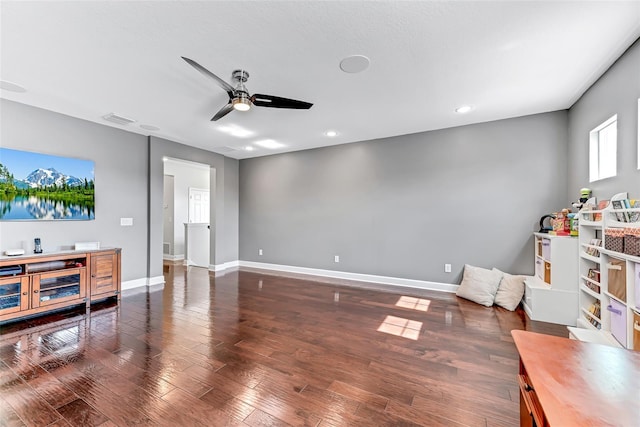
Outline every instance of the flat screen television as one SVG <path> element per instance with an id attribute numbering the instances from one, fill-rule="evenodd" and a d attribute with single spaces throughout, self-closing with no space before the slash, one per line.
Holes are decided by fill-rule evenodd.
<path id="1" fill-rule="evenodd" d="M 0 221 L 53 220 L 95 220 L 95 196 L 94 165 L 93 161 L 4 148 L 0 148 Z"/>

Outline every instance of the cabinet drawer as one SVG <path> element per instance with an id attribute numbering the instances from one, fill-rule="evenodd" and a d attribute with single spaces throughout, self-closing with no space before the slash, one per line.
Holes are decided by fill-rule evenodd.
<path id="1" fill-rule="evenodd" d="M 547 284 L 551 284 L 551 263 L 547 261 L 545 261 L 544 264 L 544 279 L 543 279 Z"/>
<path id="2" fill-rule="evenodd" d="M 0 316 L 3 315 L 17 312 L 28 309 L 29 303 L 28 278 L 23 276 L 13 277 L 0 279 Z"/>
<path id="3" fill-rule="evenodd" d="M 627 311 L 625 306 L 614 299 L 610 299 L 609 303 L 606 308 L 610 315 L 611 333 L 620 344 L 625 348 L 627 344 Z"/>
<path id="4" fill-rule="evenodd" d="M 608 292 L 620 300 L 626 302 L 626 261 L 624 260 L 613 259 L 607 264 L 608 276 Z"/>
<path id="5" fill-rule="evenodd" d="M 535 276 L 537 276 L 540 280 L 544 280 L 544 270 L 545 262 L 540 258 L 536 258 L 535 265 Z"/>
<path id="6" fill-rule="evenodd" d="M 91 276 L 90 281 L 91 299 L 95 300 L 117 294 L 119 290 L 119 268 L 118 253 L 114 251 L 106 253 L 92 254 L 91 259 Z"/>
<path id="7" fill-rule="evenodd" d="M 542 257 L 546 260 L 550 260 L 551 258 L 551 243 L 550 239 L 546 238 L 542 238 Z"/>
<path id="8" fill-rule="evenodd" d="M 533 388 L 530 383 L 526 373 L 525 373 L 518 376 L 518 380 L 520 388 L 520 397 L 521 401 L 520 406 L 520 414 L 521 422 L 527 420 L 533 420 L 533 426 L 543 426 L 547 425 L 542 407 Z"/>
<path id="9" fill-rule="evenodd" d="M 43 273 L 33 276 L 33 284 L 31 306 L 34 308 L 57 304 L 70 301 L 83 299 L 86 294 L 86 268 L 82 267 L 80 268 L 66 269 L 53 272 Z"/>

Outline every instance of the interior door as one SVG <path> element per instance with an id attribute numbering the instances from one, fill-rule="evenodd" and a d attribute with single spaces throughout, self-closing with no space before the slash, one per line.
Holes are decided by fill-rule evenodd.
<path id="1" fill-rule="evenodd" d="M 193 188 L 189 188 L 189 200 L 188 219 L 189 223 L 209 223 L 209 207 L 210 203 L 209 198 L 209 190 Z"/>

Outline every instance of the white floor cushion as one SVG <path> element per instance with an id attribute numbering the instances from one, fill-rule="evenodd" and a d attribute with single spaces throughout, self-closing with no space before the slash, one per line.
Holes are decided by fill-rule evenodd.
<path id="1" fill-rule="evenodd" d="M 494 303 L 508 310 L 513 311 L 519 304 L 523 296 L 525 287 L 524 283 L 526 276 L 518 275 L 513 275 L 501 272 L 503 276 L 498 288 L 495 298 Z M 493 269 L 499 272 L 501 270 Z"/>
<path id="2" fill-rule="evenodd" d="M 465 264 L 463 278 L 456 293 L 457 296 L 464 298 L 488 307 L 493 306 L 496 293 L 498 289 L 500 281 L 503 275 L 502 271 L 496 270 L 490 270 Z"/>

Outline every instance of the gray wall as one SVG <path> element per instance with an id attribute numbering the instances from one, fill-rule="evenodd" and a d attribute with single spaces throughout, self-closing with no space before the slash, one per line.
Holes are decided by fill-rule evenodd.
<path id="1" fill-rule="evenodd" d="M 45 250 L 69 249 L 76 241 L 100 241 L 103 246 L 115 246 L 123 248 L 122 267 L 123 282 L 148 278 L 156 282 L 162 278 L 163 198 L 164 169 L 162 160 L 163 156 L 207 164 L 216 169 L 218 176 L 212 172 L 210 178 L 212 200 L 217 196 L 215 211 L 217 222 L 222 238 L 212 240 L 213 265 L 238 260 L 238 161 L 220 155 L 159 138 L 147 137 L 18 103 L 0 99 L 0 140 L 3 147 L 93 160 L 95 164 L 96 196 L 96 219 L 92 221 L 56 221 L 0 222 L 0 251 L 31 244 L 34 237 L 41 237 Z M 134 227 L 120 227 L 120 217 L 134 218 Z"/>
<path id="2" fill-rule="evenodd" d="M 95 221 L 36 221 L 14 222 L 0 221 L 0 251 L 25 245 L 27 250 L 32 250 L 33 237 L 41 237 L 45 250 L 69 249 L 78 241 L 100 241 L 102 246 L 122 247 L 123 251 L 122 264 L 122 277 L 124 281 L 143 278 L 147 276 L 147 144 L 146 137 L 6 100 L 0 100 L 1 112 L 0 140 L 2 147 L 91 160 L 95 162 L 96 204 Z M 132 217 L 135 224 L 131 227 L 120 227 L 120 217 Z"/>
<path id="3" fill-rule="evenodd" d="M 567 111 L 555 112 L 423 133 L 244 160 L 240 161 L 240 259 L 244 260 L 449 283 L 458 283 L 464 263 L 499 268 L 512 273 L 533 273 L 533 246 L 531 234 L 536 228 L 540 215 L 567 206 Z M 444 263 L 453 264 L 453 273 L 443 273 Z M 334 263 L 334 255 L 340 255 L 340 263 Z M 257 256 L 261 247 L 265 255 Z"/>
<path id="4" fill-rule="evenodd" d="M 583 96 L 569 110 L 569 146 L 570 154 L 568 164 L 569 171 L 568 190 L 572 197 L 577 198 L 580 187 L 590 187 L 597 199 L 608 199 L 615 193 L 627 191 L 632 198 L 640 198 L 640 173 L 637 162 L 638 150 L 638 99 L 640 95 L 640 40 L 637 40 Z M 618 113 L 618 151 L 617 155 L 618 175 L 614 177 L 589 183 L 589 132 L 610 117 Z"/>

